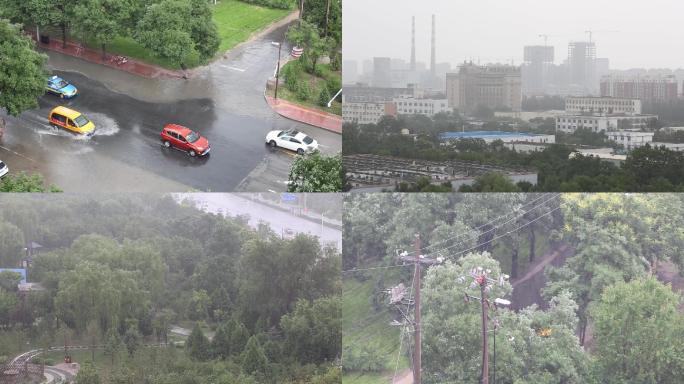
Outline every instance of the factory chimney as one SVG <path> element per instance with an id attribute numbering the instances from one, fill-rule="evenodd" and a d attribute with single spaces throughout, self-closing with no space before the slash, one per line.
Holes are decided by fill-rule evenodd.
<path id="1" fill-rule="evenodd" d="M 413 16 L 412 19 L 412 35 L 411 48 L 411 52 L 410 67 L 411 71 L 415 71 L 416 69 L 415 47 L 415 16 Z"/>
<path id="2" fill-rule="evenodd" d="M 435 16 L 433 13 L 432 18 L 432 31 L 431 52 L 431 68 L 430 66 L 431 73 L 433 77 L 436 76 L 436 47 L 435 38 L 436 40 L 435 33 L 436 35 L 435 28 Z"/>

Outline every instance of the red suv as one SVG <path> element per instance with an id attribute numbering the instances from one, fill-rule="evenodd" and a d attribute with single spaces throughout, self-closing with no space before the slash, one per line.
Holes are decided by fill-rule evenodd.
<path id="1" fill-rule="evenodd" d="M 180 125 L 173 124 L 169 124 L 165 126 L 160 135 L 163 145 L 167 148 L 173 147 L 180 150 L 185 151 L 191 156 L 202 156 L 207 155 L 210 151 L 210 146 L 208 140 L 190 129 Z"/>

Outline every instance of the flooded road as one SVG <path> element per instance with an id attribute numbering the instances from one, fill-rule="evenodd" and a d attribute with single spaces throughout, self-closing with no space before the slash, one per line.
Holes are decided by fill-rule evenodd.
<path id="1" fill-rule="evenodd" d="M 333 244 L 341 251 L 342 233 L 340 228 L 331 226 L 325 218 L 319 221 L 318 216 L 310 219 L 265 204 L 252 198 L 252 194 L 203 193 L 195 193 L 191 194 L 175 194 L 177 199 L 189 198 L 201 209 L 207 212 L 231 216 L 247 215 L 251 226 L 256 228 L 260 222 L 267 223 L 276 234 L 282 235 L 290 228 L 295 234 L 302 233 L 317 236 L 322 245 Z M 315 194 L 323 195 L 333 204 L 342 204 L 342 197 L 338 194 Z"/>
<path id="2" fill-rule="evenodd" d="M 138 191 L 285 191 L 290 162 L 295 154 L 282 150 L 273 150 L 265 145 L 264 138 L 269 130 L 296 128 L 318 140 L 324 153 L 333 154 L 341 151 L 341 135 L 281 118 L 269 108 L 263 97 L 266 79 L 273 74 L 278 52 L 272 41 L 281 40 L 287 27 L 283 26 L 237 48 L 208 66 L 194 70 L 189 80 L 164 78 L 148 79 L 51 52 L 49 63 L 55 73 L 78 86 L 80 96 L 68 101 L 49 95 L 41 97 L 39 109 L 25 112 L 18 118 L 7 118 L 8 126 L 0 147 L 0 158 L 14 171 L 24 170 L 41 172 L 47 180 L 65 191 L 95 192 Z M 212 147 L 210 155 L 204 158 L 192 158 L 183 152 L 162 148 L 159 136 L 162 127 L 170 122 L 185 125 L 208 138 Z M 66 131 L 52 129 L 47 123 L 48 112 L 57 105 L 65 105 L 82 113 L 96 124 L 96 133 L 91 139 L 82 138 Z"/>

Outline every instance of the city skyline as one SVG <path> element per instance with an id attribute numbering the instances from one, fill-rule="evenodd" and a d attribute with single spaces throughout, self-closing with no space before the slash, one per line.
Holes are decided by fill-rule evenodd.
<path id="1" fill-rule="evenodd" d="M 411 47 L 411 19 L 415 16 L 416 62 L 429 64 L 431 60 L 431 16 L 436 14 L 436 63 L 449 62 L 453 67 L 467 60 L 482 63 L 502 63 L 520 65 L 523 60 L 523 47 L 529 45 L 545 45 L 543 34 L 548 35 L 547 44 L 555 48 L 555 63 L 562 63 L 567 57 L 568 43 L 575 41 L 589 41 L 587 30 L 593 30 L 591 41 L 597 44 L 597 57 L 609 57 L 611 69 L 654 68 L 684 68 L 684 53 L 677 49 L 676 42 L 684 37 L 684 31 L 672 27 L 677 23 L 676 16 L 684 10 L 684 4 L 671 4 L 664 0 L 656 0 L 649 3 L 649 7 L 636 12 L 630 7 L 615 8 L 609 5 L 580 0 L 560 13 L 555 5 L 535 0 L 521 0 L 512 4 L 487 0 L 477 3 L 460 4 L 439 0 L 422 1 L 419 10 L 415 5 L 379 0 L 370 3 L 357 0 L 347 0 L 344 4 L 343 34 L 343 55 L 346 60 L 358 61 L 360 68 L 363 61 L 377 57 L 398 58 L 410 63 Z M 666 14 L 662 9 L 670 9 Z M 461 17 L 465 12 L 469 16 Z"/>

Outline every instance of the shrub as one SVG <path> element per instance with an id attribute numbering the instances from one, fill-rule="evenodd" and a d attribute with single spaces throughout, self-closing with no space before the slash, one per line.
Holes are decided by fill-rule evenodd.
<path id="1" fill-rule="evenodd" d="M 285 9 L 291 9 L 293 5 L 293 0 L 240 0 L 247 3 L 268 7 L 270 8 Z"/>
<path id="2" fill-rule="evenodd" d="M 334 76 L 329 78 L 326 82 L 326 86 L 328 91 L 331 95 L 334 95 L 341 87 L 341 79 L 338 77 Z"/>
<path id="3" fill-rule="evenodd" d="M 297 82 L 296 97 L 301 101 L 305 101 L 309 99 L 310 98 L 311 90 L 309 85 L 307 81 L 306 80 L 302 80 Z"/>
<path id="4" fill-rule="evenodd" d="M 323 107 L 327 107 L 327 104 L 331 97 L 330 92 L 329 92 L 327 87 L 323 86 L 325 87 L 322 87 L 320 93 L 319 92 L 318 104 Z"/>

